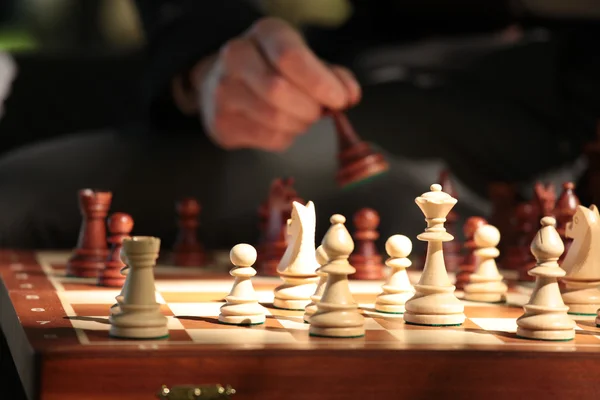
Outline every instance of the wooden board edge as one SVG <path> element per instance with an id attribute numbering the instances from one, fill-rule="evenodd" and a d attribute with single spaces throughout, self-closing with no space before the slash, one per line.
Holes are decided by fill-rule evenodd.
<path id="1" fill-rule="evenodd" d="M 24 329 L 21 324 L 11 300 L 9 291 L 3 279 L 0 278 L 0 327 L 10 349 L 13 360 L 25 392 L 28 398 L 32 400 L 37 398 L 37 394 L 39 376 L 38 361 L 35 352 L 28 339 Z"/>

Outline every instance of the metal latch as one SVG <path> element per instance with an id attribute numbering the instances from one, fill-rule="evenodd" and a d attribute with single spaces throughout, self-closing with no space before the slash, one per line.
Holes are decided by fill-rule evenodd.
<path id="1" fill-rule="evenodd" d="M 235 389 L 229 385 L 223 386 L 219 384 L 215 384 L 211 385 L 180 385 L 169 388 L 164 384 L 157 396 L 162 400 L 209 400 L 230 399 L 230 396 L 236 393 Z"/>

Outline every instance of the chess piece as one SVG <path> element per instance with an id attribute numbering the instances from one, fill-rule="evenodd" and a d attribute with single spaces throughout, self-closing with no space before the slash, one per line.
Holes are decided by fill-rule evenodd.
<path id="1" fill-rule="evenodd" d="M 566 237 L 566 227 L 572 220 L 577 210 L 577 206 L 579 206 L 580 202 L 574 191 L 575 187 L 572 182 L 567 182 L 563 184 L 563 190 L 556 203 L 554 214 L 557 221 L 557 230 L 559 233 L 564 244 L 565 250 L 559 259 L 559 263 L 563 262 L 570 248 L 572 241 L 572 239 Z"/>
<path id="2" fill-rule="evenodd" d="M 319 278 L 315 271 L 319 267 L 315 254 L 315 239 L 316 218 L 314 205 L 310 200 L 306 206 L 294 201 L 290 223 L 286 229 L 289 235 L 287 248 L 278 266 L 277 270 L 284 283 L 275 289 L 273 305 L 278 308 L 293 310 L 304 310 L 311 300 L 311 296 L 315 293 Z"/>
<path id="3" fill-rule="evenodd" d="M 534 196 L 531 201 L 532 207 L 530 215 L 531 219 L 528 223 L 531 228 L 531 233 L 523 247 L 521 253 L 524 257 L 518 269 L 520 281 L 534 281 L 535 277 L 527 273 L 532 268 L 536 265 L 535 260 L 531 254 L 528 245 L 536 234 L 536 228 L 541 218 L 545 216 L 553 216 L 556 202 L 556 192 L 553 184 L 544 185 L 540 182 L 536 182 L 534 186 Z"/>
<path id="4" fill-rule="evenodd" d="M 463 233 L 465 238 L 464 249 L 464 256 L 463 261 L 459 267 L 459 271 L 456 275 L 456 281 L 455 285 L 457 290 L 463 290 L 465 285 L 469 282 L 469 277 L 476 269 L 476 258 L 473 253 L 476 248 L 477 247 L 473 238 L 477 229 L 488 223 L 484 218 L 474 216 L 467 219 L 463 227 Z"/>
<path id="5" fill-rule="evenodd" d="M 378 280 L 384 278 L 382 258 L 377 249 L 375 242 L 379 236 L 377 230 L 380 220 L 378 213 L 374 210 L 369 208 L 363 208 L 354 215 L 354 223 L 356 230 L 354 236 L 354 240 L 356 244 L 355 251 L 350 257 L 350 262 L 357 271 L 351 278 L 362 280 Z"/>
<path id="6" fill-rule="evenodd" d="M 330 218 L 331 226 L 323 239 L 322 244 L 324 251 L 329 257 L 329 262 L 321 268 L 322 272 L 326 273 L 328 277 L 322 298 L 317 304 L 317 310 L 310 318 L 309 336 L 314 336 L 338 338 L 344 338 L 361 337 L 365 335 L 365 321 L 356 304 L 350 291 L 348 276 L 356 271 L 350 264 L 348 259 L 354 248 L 354 244 L 351 237 L 344 224 L 346 220 L 344 216 L 336 214 Z"/>
<path id="7" fill-rule="evenodd" d="M 525 278 L 525 275 L 529 269 L 535 265 L 535 261 L 529 249 L 529 245 L 535 234 L 535 228 L 539 222 L 539 214 L 536 207 L 530 202 L 522 202 L 517 205 L 515 209 L 514 221 L 515 229 L 515 239 L 512 245 L 508 249 L 508 255 L 506 258 L 505 267 L 515 270 L 519 272 L 519 278 L 523 280 L 530 280 L 530 278 Z"/>
<path id="8" fill-rule="evenodd" d="M 506 301 L 507 286 L 503 281 L 503 277 L 499 272 L 495 260 L 499 256 L 499 252 L 496 247 L 500 241 L 500 233 L 498 229 L 492 225 L 487 224 L 478 228 L 474 235 L 473 239 L 477 248 L 474 253 L 476 259 L 477 267 L 476 271 L 470 275 L 469 283 L 464 287 L 464 299 L 471 301 L 494 303 L 502 302 Z"/>
<path id="9" fill-rule="evenodd" d="M 562 269 L 567 273 L 562 279 L 565 286 L 563 293 L 563 300 L 569 308 L 569 314 L 586 315 L 595 315 L 600 307 L 600 245 L 600 216 L 595 204 L 589 208 L 579 205 L 571 223 L 567 225 L 565 235 L 573 240 L 570 250 L 563 262 Z"/>
<path id="10" fill-rule="evenodd" d="M 254 247 L 248 244 L 238 244 L 231 249 L 230 254 L 230 259 L 234 267 L 229 273 L 235 277 L 233 286 L 229 294 L 225 299 L 227 304 L 221 306 L 220 310 L 219 321 L 222 323 L 236 325 L 250 325 L 263 324 L 266 320 L 264 307 L 259 304 L 251 279 L 256 274 L 256 270 L 252 266 L 256 261 L 257 257 L 257 253 Z"/>
<path id="11" fill-rule="evenodd" d="M 427 227 L 424 232 L 416 236 L 419 240 L 428 242 L 426 259 L 423 272 L 419 281 L 415 288 L 416 292 L 414 296 L 405 303 L 406 312 L 403 317 L 406 322 L 412 324 L 436 326 L 461 325 L 465 321 L 464 307 L 454 294 L 455 286 L 451 284 L 447 271 L 445 267 L 442 243 L 455 239 L 444 228 L 445 217 L 458 201 L 444 192 L 439 184 L 432 184 L 430 192 L 424 194 L 414 200 L 426 217 Z"/>
<path id="12" fill-rule="evenodd" d="M 122 287 L 125 280 L 125 276 L 121 271 L 126 265 L 120 258 L 123 240 L 130 235 L 134 225 L 132 217 L 128 214 L 122 213 L 114 213 L 109 218 L 107 222 L 108 230 L 110 234 L 108 241 L 111 245 L 110 251 L 104 267 L 100 272 L 98 276 L 98 280 L 97 284 L 100 286 L 115 287 Z"/>
<path id="13" fill-rule="evenodd" d="M 386 282 L 382 287 L 382 293 L 377 296 L 375 304 L 375 310 L 384 313 L 401 314 L 405 312 L 405 304 L 414 294 L 415 290 L 409 279 L 406 269 L 411 266 L 411 262 L 408 257 L 412 250 L 412 243 L 409 238 L 403 235 L 392 235 L 386 242 L 385 247 L 389 257 L 386 261 L 386 265 L 391 268 L 391 272 Z"/>
<path id="14" fill-rule="evenodd" d="M 321 270 L 324 265 L 328 263 L 329 259 L 322 245 L 316 249 L 316 259 L 320 267 L 316 271 L 319 278 L 315 292 L 311 297 L 311 302 L 305 307 L 304 320 L 306 323 L 310 323 L 310 318 L 317 310 L 317 304 L 321 299 L 324 292 L 327 281 L 327 274 Z"/>
<path id="15" fill-rule="evenodd" d="M 563 302 L 558 284 L 557 278 L 565 275 L 564 271 L 560 268 L 557 261 L 564 250 L 563 244 L 558 233 L 555 228 L 556 220 L 552 217 L 544 217 L 541 221 L 542 227 L 538 232 L 531 245 L 531 251 L 537 261 L 535 267 L 528 272 L 536 278 L 535 288 L 528 303 L 524 307 L 525 313 L 517 319 L 517 335 L 526 338 L 540 340 L 557 340 L 562 341 L 574 339 L 576 323 L 567 315 L 568 308 Z"/>
<path id="16" fill-rule="evenodd" d="M 160 248 L 160 239 L 153 237 L 134 237 L 123 239 L 123 251 L 125 255 L 124 259 L 130 267 L 123 290 L 123 298 L 118 312 L 113 312 L 109 318 L 110 326 L 110 336 L 123 338 L 138 339 L 155 339 L 168 337 L 167 318 L 160 312 L 160 306 L 156 301 L 154 273 L 154 269 Z"/>
<path id="17" fill-rule="evenodd" d="M 499 245 L 500 256 L 497 261 L 502 269 L 512 269 L 516 268 L 509 262 L 510 249 L 515 248 L 516 240 L 516 230 L 514 214 L 515 214 L 517 189 L 515 184 L 502 182 L 492 182 L 488 188 L 488 196 L 492 205 L 492 210 L 489 219 L 489 223 L 495 226 L 499 229 L 502 239 Z"/>
<path id="18" fill-rule="evenodd" d="M 120 274 L 124 277 L 124 282 L 122 286 L 119 295 L 115 296 L 116 303 L 112 305 L 110 309 L 110 313 L 112 314 L 120 312 L 119 305 L 123 302 L 124 294 L 125 287 L 127 286 L 127 276 L 128 278 L 130 268 L 127 261 L 125 251 L 124 251 L 121 242 L 121 249 L 119 254 L 119 258 L 121 262 L 125 264 L 120 270 Z"/>
<path id="19" fill-rule="evenodd" d="M 298 197 L 296 192 L 293 187 L 294 182 L 292 178 L 279 178 L 272 181 L 267 200 L 262 204 L 259 210 L 259 229 L 261 233 L 257 263 L 257 268 L 262 276 L 278 276 L 277 267 L 287 248 L 286 236 L 287 226 L 286 222 L 290 217 L 292 210 L 292 203 L 296 201 L 302 204 L 303 200 Z"/>
<path id="20" fill-rule="evenodd" d="M 455 237 L 455 240 L 444 242 L 443 245 L 444 258 L 447 271 L 452 272 L 457 271 L 462 261 L 461 250 L 462 246 L 460 242 L 456 239 L 456 226 L 460 217 L 454 208 L 447 214 L 445 226 L 446 231 Z M 442 187 L 442 190 L 454 198 L 458 199 L 456 190 L 450 176 L 449 170 L 443 169 L 440 174 L 438 181 Z"/>
<path id="21" fill-rule="evenodd" d="M 196 199 L 192 198 L 185 198 L 176 203 L 176 210 L 178 217 L 178 225 L 179 229 L 177 237 L 173 247 L 173 263 L 177 266 L 205 266 L 205 253 L 202 244 L 198 241 L 197 232 L 199 224 L 198 218 L 201 211 L 200 205 Z"/>
<path id="22" fill-rule="evenodd" d="M 76 277 L 85 277 L 96 278 L 99 272 L 103 267 L 108 254 L 105 220 L 112 200 L 112 193 L 104 191 L 95 191 L 91 189 L 83 189 L 78 192 L 80 213 L 82 214 L 82 223 L 80 229 L 77 245 L 72 256 L 67 263 L 66 268 L 66 272 L 67 276 Z"/>
<path id="23" fill-rule="evenodd" d="M 340 111 L 329 111 L 330 114 L 335 124 L 338 141 L 338 153 L 339 167 L 336 176 L 337 183 L 342 187 L 347 187 L 383 173 L 389 170 L 389 165 L 381 153 L 375 152 L 369 144 L 360 139 L 351 125 L 346 115 Z"/>

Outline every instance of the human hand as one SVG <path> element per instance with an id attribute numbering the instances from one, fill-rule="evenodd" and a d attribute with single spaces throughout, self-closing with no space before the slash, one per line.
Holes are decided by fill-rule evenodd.
<path id="1" fill-rule="evenodd" d="M 200 62 L 192 72 L 192 80 L 200 96 L 199 105 L 202 121 L 209 136 L 220 146 L 227 149 L 250 148 L 272 151 L 284 151 L 291 145 L 296 137 L 302 134 L 315 122 L 321 118 L 323 109 L 339 110 L 357 104 L 361 95 L 360 87 L 350 71 L 340 66 L 329 66 L 317 58 L 296 30 L 282 20 L 271 18 L 265 18 L 258 21 L 244 34 L 227 42 L 216 56 Z"/>

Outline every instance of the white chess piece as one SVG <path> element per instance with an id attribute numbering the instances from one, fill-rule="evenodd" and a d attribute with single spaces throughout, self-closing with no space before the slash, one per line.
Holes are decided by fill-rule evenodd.
<path id="1" fill-rule="evenodd" d="M 391 267 L 391 272 L 386 282 L 382 287 L 382 293 L 378 295 L 375 304 L 375 310 L 379 312 L 388 313 L 401 314 L 405 312 L 405 304 L 414 294 L 415 290 L 410 281 L 406 270 L 412 263 L 408 257 L 412 250 L 412 243 L 410 239 L 403 235 L 392 235 L 386 242 L 385 247 L 389 257 L 386 261 L 386 266 Z"/>
<path id="2" fill-rule="evenodd" d="M 304 321 L 308 324 L 310 322 L 310 318 L 317 310 L 317 304 L 320 300 L 324 292 L 327 280 L 327 274 L 321 271 L 321 269 L 329 260 L 323 246 L 319 246 L 316 251 L 316 259 L 321 267 L 316 270 L 317 275 L 319 276 L 319 280 L 316 291 L 311 297 L 311 303 L 305 307 Z"/>
<path id="3" fill-rule="evenodd" d="M 562 280 L 565 284 L 565 289 L 562 295 L 563 300 L 568 307 L 570 314 L 595 316 L 600 308 L 600 245 L 596 244 L 600 242 L 600 216 L 597 208 L 594 204 L 589 208 L 579 205 L 571 223 L 567 224 L 566 231 L 566 236 L 574 240 L 561 266 L 566 273 Z"/>
<path id="4" fill-rule="evenodd" d="M 287 226 L 287 248 L 278 266 L 278 271 L 284 283 L 274 290 L 274 300 L 273 305 L 278 308 L 293 310 L 303 310 L 309 304 L 317 286 L 318 277 L 315 270 L 319 267 L 315 254 L 315 236 L 316 218 L 314 205 L 310 200 L 306 206 L 294 201 L 290 221 Z"/>
<path id="5" fill-rule="evenodd" d="M 403 318 L 408 323 L 422 325 L 439 326 L 460 325 L 465 321 L 464 306 L 454 294 L 455 286 L 451 284 L 445 265 L 443 251 L 443 242 L 450 241 L 455 238 L 445 230 L 444 224 L 447 215 L 457 202 L 455 198 L 444 192 L 439 184 L 433 184 L 430 191 L 415 199 L 417 204 L 426 217 L 427 227 L 424 233 L 418 234 L 417 239 L 428 242 L 425 265 L 419 281 L 415 286 L 416 294 L 404 304 L 406 309 Z"/>
<path id="6" fill-rule="evenodd" d="M 167 318 L 160 312 L 160 306 L 156 301 L 154 274 L 154 269 L 160 246 L 160 239 L 153 237 L 145 237 L 135 236 L 124 239 L 123 244 L 124 259 L 130 268 L 123 290 L 123 297 L 118 307 L 118 312 L 113 312 L 109 318 L 110 326 L 110 336 L 135 339 L 168 338 Z"/>
<path id="7" fill-rule="evenodd" d="M 123 301 L 124 288 L 127 284 L 127 279 L 129 272 L 129 268 L 125 253 L 121 247 L 120 254 L 120 258 L 123 263 L 127 265 L 120 269 L 120 273 L 125 276 L 125 280 L 122 288 L 120 294 L 116 296 L 116 303 L 110 307 L 110 314 L 112 314 L 120 312 L 119 304 Z"/>
<path id="8" fill-rule="evenodd" d="M 506 301 L 507 286 L 503 281 L 504 277 L 499 272 L 495 260 L 500 255 L 499 251 L 496 247 L 500 241 L 500 233 L 498 229 L 490 224 L 479 227 L 476 231 L 473 239 L 477 248 L 474 252 L 477 266 L 475 272 L 469 276 L 469 282 L 464 289 L 464 300 L 494 303 Z"/>
<path id="9" fill-rule="evenodd" d="M 556 220 L 551 217 L 544 217 L 541 221 L 542 227 L 536 235 L 530 247 L 532 253 L 537 261 L 535 267 L 528 271 L 529 275 L 537 277 L 534 290 L 529 301 L 524 307 L 525 313 L 517 319 L 517 335 L 526 338 L 541 340 L 572 340 L 575 336 L 575 322 L 567 315 L 568 308 L 563 302 L 558 284 L 557 279 L 565 275 L 565 271 L 559 267 L 558 260 L 564 251 L 564 244 L 555 228 Z"/>
<path id="10" fill-rule="evenodd" d="M 252 283 L 251 278 L 256 275 L 256 271 L 252 266 L 256 261 L 257 257 L 257 253 L 254 247 L 248 244 L 238 244 L 231 249 L 230 254 L 231 263 L 235 266 L 229 273 L 235 277 L 233 286 L 229 294 L 225 299 L 227 303 L 220 308 L 219 321 L 226 324 L 243 325 L 251 325 L 264 323 L 266 319 L 265 315 L 266 311 L 259 303 Z"/>
<path id="11" fill-rule="evenodd" d="M 339 338 L 360 337 L 365 335 L 364 317 L 360 313 L 350 290 L 348 276 L 356 272 L 356 269 L 349 264 L 348 259 L 354 248 L 352 238 L 344 225 L 346 220 L 344 216 L 336 214 L 330 218 L 331 225 L 323 240 L 322 245 L 325 252 L 329 257 L 329 261 L 320 270 L 329 275 L 322 298 L 317 304 L 317 310 L 310 318 L 309 336 L 315 336 Z"/>

